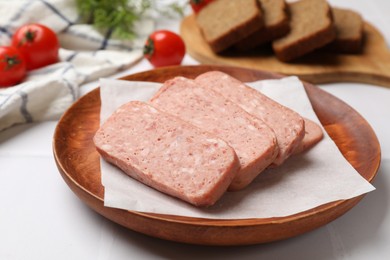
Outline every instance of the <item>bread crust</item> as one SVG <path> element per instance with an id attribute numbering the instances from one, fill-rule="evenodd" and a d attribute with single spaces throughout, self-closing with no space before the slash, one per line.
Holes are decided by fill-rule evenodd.
<path id="1" fill-rule="evenodd" d="M 280 18 L 277 23 L 268 22 L 265 20 L 264 26 L 247 37 L 240 41 L 235 45 L 236 49 L 240 51 L 244 51 L 253 49 L 263 44 L 270 42 L 283 36 L 287 34 L 290 30 L 289 18 L 289 14 L 287 5 L 284 0 L 281 3 L 280 8 L 282 9 L 281 13 L 284 14 Z M 262 9 L 265 17 L 267 16 L 267 12 L 270 12 L 274 10 L 267 10 L 262 4 Z M 258 0 L 261 5 L 262 1 Z"/>
<path id="2" fill-rule="evenodd" d="M 326 46 L 326 50 L 329 50 L 340 53 L 360 53 L 362 50 L 364 40 L 363 25 L 363 20 L 361 16 L 357 13 L 351 10 L 332 7 L 332 11 L 334 19 L 336 31 L 336 39 Z M 348 23 L 343 19 L 349 19 Z"/>
<path id="3" fill-rule="evenodd" d="M 287 43 L 283 42 L 284 38 L 274 41 L 272 45 L 274 51 L 277 58 L 282 61 L 287 62 L 302 56 L 324 46 L 334 40 L 336 36 L 336 33 L 333 22 L 333 18 L 330 6 L 326 3 L 326 13 L 324 18 L 327 19 L 327 23 L 325 27 L 319 29 L 313 32 L 308 36 L 303 36 L 293 41 Z M 289 5 L 292 5 L 300 3 L 296 2 Z M 300 0 L 303 1 L 314 1 L 312 0 Z M 292 17 L 297 14 L 291 13 Z M 296 26 L 296 24 L 292 23 L 291 26 Z M 297 10 L 303 12 L 306 10 Z M 289 38 L 289 35 L 285 36 Z M 292 10 L 292 7 L 289 8 Z"/>
<path id="4" fill-rule="evenodd" d="M 216 14 L 212 12 L 213 5 L 217 5 L 225 0 L 218 0 L 211 3 L 200 11 L 196 18 L 198 24 L 206 41 L 214 52 L 217 53 L 221 52 L 227 49 L 236 43 L 254 32 L 264 26 L 263 15 L 257 0 L 254 0 L 253 4 L 254 8 L 253 12 L 244 22 L 236 24 L 230 27 L 224 28 L 224 30 L 219 33 L 217 37 L 210 37 L 208 31 L 214 29 L 208 27 L 212 26 L 208 24 L 205 19 L 218 19 Z M 220 10 L 220 12 L 224 12 L 226 10 Z M 233 10 L 227 10 L 230 11 L 235 11 Z"/>

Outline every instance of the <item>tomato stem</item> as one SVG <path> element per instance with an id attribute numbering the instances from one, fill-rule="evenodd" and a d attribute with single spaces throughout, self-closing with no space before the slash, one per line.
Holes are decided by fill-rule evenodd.
<path id="1" fill-rule="evenodd" d="M 153 55 L 154 51 L 154 41 L 150 38 L 148 38 L 147 43 L 144 45 L 143 54 L 149 57 L 151 57 Z"/>
<path id="2" fill-rule="evenodd" d="M 203 0 L 191 0 L 191 3 L 195 4 L 196 5 L 197 5 L 203 2 Z"/>
<path id="3" fill-rule="evenodd" d="M 37 32 L 31 29 L 28 29 L 25 33 L 23 38 L 19 43 L 18 45 L 19 47 L 25 44 L 26 42 L 30 43 L 34 42 L 34 41 L 36 37 Z"/>
<path id="4" fill-rule="evenodd" d="M 5 70 L 8 70 L 17 65 L 21 63 L 21 62 L 16 55 L 12 56 L 5 55 L 4 59 L 2 60 L 1 61 L 1 62 L 5 62 L 7 64 Z"/>

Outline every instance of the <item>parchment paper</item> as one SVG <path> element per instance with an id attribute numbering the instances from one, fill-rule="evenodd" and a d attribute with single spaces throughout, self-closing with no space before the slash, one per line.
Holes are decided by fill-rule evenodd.
<path id="1" fill-rule="evenodd" d="M 105 188 L 104 206 L 138 211 L 216 219 L 235 219 L 281 217 L 298 213 L 332 201 L 352 198 L 371 191 L 375 189 L 372 185 L 359 175 L 342 155 L 335 144 L 324 130 L 324 139 L 309 151 L 305 153 L 291 157 L 281 166 L 273 169 L 269 169 L 260 174 L 253 183 L 241 191 L 235 192 L 227 192 L 214 206 L 207 208 L 198 208 L 148 187 L 126 175 L 122 171 L 101 159 L 102 182 Z M 287 77 L 280 80 L 266 80 L 248 83 L 251 86 L 284 105 L 291 108 L 303 116 L 320 124 L 312 108 L 302 84 L 297 77 Z M 102 105 L 101 110 L 101 123 L 118 107 L 131 100 L 139 100 L 146 101 L 157 91 L 161 84 L 141 82 L 134 82 L 106 79 L 100 79 Z"/>

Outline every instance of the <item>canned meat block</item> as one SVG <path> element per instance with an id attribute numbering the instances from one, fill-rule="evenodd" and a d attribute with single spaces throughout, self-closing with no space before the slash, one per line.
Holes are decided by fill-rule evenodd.
<path id="1" fill-rule="evenodd" d="M 224 141 L 214 135 L 203 130 L 178 118 L 161 111 L 144 102 L 132 101 L 118 108 L 104 123 L 94 136 L 94 142 L 98 151 L 105 160 L 117 166 L 127 174 L 137 180 L 155 189 L 188 202 L 197 206 L 211 206 L 224 194 L 240 167 L 235 151 Z"/>
<path id="2" fill-rule="evenodd" d="M 164 111 L 191 123 L 200 128 L 213 134 L 226 141 L 236 152 L 241 164 L 241 168 L 236 177 L 230 186 L 228 190 L 238 190 L 245 187 L 270 164 L 273 162 L 278 152 L 278 149 L 274 132 L 262 121 L 246 112 L 234 103 L 216 92 L 197 84 L 192 80 L 182 77 L 176 77 L 176 78 L 166 81 L 159 91 L 151 100 L 151 104 Z"/>
<path id="3" fill-rule="evenodd" d="M 257 91 L 247 86 L 242 82 L 225 73 L 217 71 L 212 71 L 199 75 L 195 80 L 196 83 L 213 90 L 219 93 L 236 104 L 249 113 L 265 122 L 275 133 L 279 148 L 279 152 L 273 164 L 274 165 L 280 165 L 298 148 L 305 134 L 304 121 L 300 115 L 294 111 L 280 104 Z"/>

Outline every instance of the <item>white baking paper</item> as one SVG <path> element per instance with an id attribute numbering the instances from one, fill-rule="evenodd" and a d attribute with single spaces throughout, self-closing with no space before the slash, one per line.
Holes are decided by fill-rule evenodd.
<path id="1" fill-rule="evenodd" d="M 198 208 L 148 187 L 126 175 L 122 171 L 101 159 L 101 166 L 102 182 L 105 189 L 104 206 L 146 212 L 216 219 L 236 219 L 282 217 L 298 213 L 329 202 L 352 198 L 376 189 L 360 175 L 342 155 L 335 144 L 324 130 L 324 139 L 309 151 L 289 158 L 284 164 L 276 168 L 266 170 L 257 177 L 253 183 L 241 191 L 233 192 L 227 192 L 214 206 L 207 208 Z M 321 125 L 312 108 L 303 86 L 297 77 L 287 77 L 280 80 L 267 80 L 247 83 L 251 86 L 284 105 L 290 108 Z M 124 81 L 108 79 L 100 79 L 102 105 L 101 110 L 101 122 L 113 113 L 115 109 L 126 102 L 133 100 L 147 101 L 159 88 L 161 84 L 153 83 Z"/>

